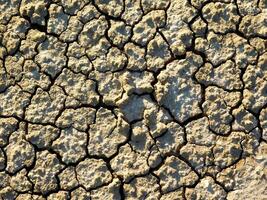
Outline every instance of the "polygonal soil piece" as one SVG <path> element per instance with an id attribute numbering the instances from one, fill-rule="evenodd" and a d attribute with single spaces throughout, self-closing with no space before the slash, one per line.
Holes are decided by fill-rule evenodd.
<path id="1" fill-rule="evenodd" d="M 163 161 L 164 160 L 161 154 L 158 149 L 158 148 L 155 144 L 153 145 L 152 145 L 149 151 L 149 155 L 147 159 L 148 164 L 150 168 L 154 169 L 158 167 Z"/>
<path id="2" fill-rule="evenodd" d="M 88 48 L 87 46 L 86 49 L 86 53 L 88 57 L 91 60 L 95 60 L 97 57 L 97 63 L 102 63 L 100 62 L 108 63 L 107 59 L 106 61 L 107 54 L 109 50 L 111 47 L 111 45 L 107 38 L 103 36 L 103 37 L 96 41 L 96 44 Z M 118 53 L 118 51 L 114 51 L 109 55 L 113 55 L 117 53 Z M 118 60 L 116 61 L 124 63 L 125 61 L 126 60 L 122 61 Z M 120 56 L 123 56 L 123 52 L 122 52 L 118 54 L 120 54 Z M 113 58 L 112 57 L 111 61 L 117 60 Z M 105 68 L 107 68 L 106 65 L 102 67 Z M 109 68 L 111 67 L 113 66 L 109 66 Z M 116 65 L 115 67 L 117 67 Z"/>
<path id="3" fill-rule="evenodd" d="M 186 145 L 182 147 L 180 151 L 180 155 L 189 162 L 192 167 L 203 177 L 208 170 L 208 169 L 213 163 L 214 158 L 212 152 L 212 147 L 203 146 L 194 144 L 186 144 Z"/>
<path id="4" fill-rule="evenodd" d="M 6 166 L 6 159 L 3 151 L 0 147 L 0 170 L 3 170 Z"/>
<path id="5" fill-rule="evenodd" d="M 88 150 L 90 155 L 93 155 L 109 157 L 113 155 L 117 152 L 118 145 L 126 141 L 128 137 L 129 131 L 129 127 L 128 123 L 124 121 L 121 115 L 122 114 L 117 115 L 113 114 L 110 110 L 104 108 L 100 108 L 97 112 L 96 115 L 96 119 L 95 123 L 90 126 L 89 133 L 89 139 Z"/>
<path id="6" fill-rule="evenodd" d="M 19 52 L 18 52 L 11 56 L 7 56 L 5 59 L 4 63 L 4 67 L 6 71 L 10 76 L 12 78 L 16 81 L 19 81 L 21 78 L 23 73 L 23 67 L 25 60 L 24 56 Z"/>
<path id="7" fill-rule="evenodd" d="M 109 49 L 107 54 L 105 56 L 105 54 L 98 57 L 93 61 L 92 62 L 96 70 L 100 72 L 105 72 L 109 71 L 113 72 L 121 70 L 126 66 L 127 62 L 127 58 L 123 51 L 120 50 L 120 49 L 113 47 Z"/>
<path id="8" fill-rule="evenodd" d="M 5 172 L 0 172 L 0 179 L 1 177 L 0 188 L 2 189 L 8 186 L 10 182 L 10 178 L 12 178 Z"/>
<path id="9" fill-rule="evenodd" d="M 146 174 L 149 170 L 149 166 L 148 166 L 146 161 L 146 157 L 140 154 L 139 154 L 132 150 L 129 144 L 125 144 L 125 145 L 120 147 L 118 154 L 111 160 L 110 165 L 111 163 L 111 167 L 114 171 L 114 174 L 118 176 L 123 178 L 126 182 L 130 181 L 132 178 L 138 175 L 142 175 Z"/>
<path id="10" fill-rule="evenodd" d="M 258 57 L 257 47 L 251 45 L 246 38 L 241 37 L 241 36 L 234 33 L 229 34 L 229 38 L 230 36 L 235 49 L 234 61 L 235 61 L 237 67 L 241 69 L 241 68 L 245 68 L 250 64 L 256 64 Z M 261 46 L 260 44 L 259 46 Z"/>
<path id="11" fill-rule="evenodd" d="M 157 71 L 164 67 L 166 62 L 171 58 L 171 54 L 169 50 L 169 47 L 165 40 L 164 40 L 160 34 L 156 34 L 156 36 L 148 43 L 147 50 L 146 58 L 147 64 L 147 68 L 148 70 Z"/>
<path id="12" fill-rule="evenodd" d="M 256 37 L 254 36 L 266 37 L 267 35 L 267 30 L 266 23 L 267 17 L 265 11 L 254 16 L 252 15 L 248 15 L 242 18 L 239 28 L 240 31 L 245 34 L 245 36 L 249 37 L 251 36 Z"/>
<path id="13" fill-rule="evenodd" d="M 119 103 L 117 102 L 121 100 L 124 93 L 122 80 L 123 74 L 120 72 L 113 73 L 111 72 L 104 72 L 106 73 L 98 72 L 95 71 L 89 74 L 89 78 L 95 80 L 98 84 L 98 91 L 99 93 L 102 97 L 103 102 L 108 105 L 114 106 L 118 104 Z"/>
<path id="14" fill-rule="evenodd" d="M 132 43 L 126 43 L 126 44 L 124 47 L 124 51 L 128 58 L 127 69 L 129 69 L 135 71 L 143 71 L 146 67 L 145 50 L 145 49 L 138 46 Z"/>
<path id="15" fill-rule="evenodd" d="M 125 183 L 123 187 L 125 198 L 126 200 L 145 199 L 159 199 L 160 195 L 159 187 L 157 179 L 152 175 L 150 174 L 143 177 L 138 177 L 133 179 L 130 183 L 126 184 Z"/>
<path id="16" fill-rule="evenodd" d="M 204 36 L 206 34 L 207 30 L 207 24 L 199 17 L 192 23 L 191 28 L 193 32 L 194 32 L 196 36 Z"/>
<path id="17" fill-rule="evenodd" d="M 129 72 L 127 71 L 123 74 L 122 79 L 123 87 L 129 97 L 132 93 L 138 94 L 149 93 L 151 93 L 153 90 L 152 82 L 154 81 L 154 78 L 153 73 L 145 71 L 143 72 Z"/>
<path id="18" fill-rule="evenodd" d="M 166 10 L 171 1 L 169 0 L 161 0 L 155 1 L 145 0 L 141 0 L 141 4 L 144 12 L 147 13 L 152 10 Z"/>
<path id="19" fill-rule="evenodd" d="M 167 10 L 167 13 L 166 26 L 162 27 L 160 30 L 166 38 L 171 50 L 174 55 L 184 55 L 186 52 L 186 48 L 188 48 L 191 46 L 193 37 L 193 33 L 190 29 L 188 25 L 189 22 L 196 16 L 197 12 L 195 8 L 188 3 L 190 2 L 183 0 L 173 0 L 175 1 L 170 1 L 170 5 Z M 163 1 L 148 1 L 154 4 L 158 4 L 155 2 L 165 2 Z"/>
<path id="20" fill-rule="evenodd" d="M 16 198 L 16 200 L 45 200 L 45 198 L 40 195 L 33 195 L 29 194 L 25 193 L 27 194 L 19 194 Z"/>
<path id="21" fill-rule="evenodd" d="M 150 167 L 156 167 L 162 162 L 162 158 L 159 149 L 156 145 L 155 142 L 151 136 L 148 128 L 144 123 L 143 121 L 142 121 L 134 123 L 131 127 L 132 129 L 131 137 L 129 143 L 133 151 L 139 154 L 145 159 L 146 159 L 149 166 Z"/>
<path id="22" fill-rule="evenodd" d="M 240 79 L 241 70 L 237 68 L 237 67 L 234 62 L 233 62 L 229 60 L 219 66 L 215 68 L 209 63 L 207 63 L 202 67 L 199 69 L 195 76 L 199 82 L 205 84 L 205 86 L 214 85 L 214 84 L 227 90 L 234 90 L 241 89 L 243 85 L 241 80 Z"/>
<path id="23" fill-rule="evenodd" d="M 44 90 L 48 88 L 51 83 L 48 76 L 42 73 L 38 65 L 31 60 L 26 60 L 23 67 L 24 68 L 23 73 L 23 75 L 21 79 L 18 83 L 18 85 L 24 89 L 24 90 L 33 94 L 34 92 L 38 86 Z"/>
<path id="24" fill-rule="evenodd" d="M 65 128 L 72 127 L 78 130 L 79 131 L 86 131 L 91 123 L 92 125 L 95 119 L 95 109 L 91 108 L 83 107 L 82 108 L 72 109 L 66 109 L 62 112 L 60 116 L 57 120 L 55 124 L 59 127 L 61 128 Z"/>
<path id="25" fill-rule="evenodd" d="M 183 188 L 180 188 L 176 190 L 162 195 L 160 199 L 161 200 L 171 200 L 169 199 L 174 200 L 184 200 L 184 195 Z"/>
<path id="26" fill-rule="evenodd" d="M 78 38 L 78 43 L 84 47 L 91 47 L 95 46 L 104 35 L 106 29 L 108 29 L 108 24 L 106 20 L 103 16 L 102 16 L 97 19 L 93 19 L 84 25 L 83 29 L 79 35 Z"/>
<path id="27" fill-rule="evenodd" d="M 25 118 L 29 121 L 35 123 L 54 123 L 56 118 L 59 113 L 63 108 L 66 97 L 63 91 L 59 86 L 53 85 L 48 92 L 42 90 L 42 89 L 38 88 L 36 93 L 33 97 L 31 101 L 31 104 L 27 107 L 25 115 Z"/>
<path id="28" fill-rule="evenodd" d="M 2 147 L 8 144 L 8 140 L 10 135 L 15 131 L 18 129 L 18 123 L 19 123 L 15 118 L 11 117 L 9 118 L 0 118 L 0 147 Z"/>
<path id="29" fill-rule="evenodd" d="M 51 4 L 49 8 L 49 17 L 48 21 L 47 28 L 48 33 L 53 33 L 59 35 L 65 30 L 66 30 L 68 24 L 69 16 L 64 13 L 63 8 L 64 7 L 59 6 L 56 4 Z"/>
<path id="30" fill-rule="evenodd" d="M 166 128 L 167 128 L 166 132 L 161 136 L 156 138 L 156 144 L 158 148 L 162 155 L 167 155 L 174 154 L 178 153 L 180 149 L 185 142 L 185 134 L 183 129 L 179 124 L 172 122 L 168 124 Z"/>
<path id="31" fill-rule="evenodd" d="M 44 194 L 57 190 L 59 186 L 56 177 L 55 177 L 63 167 L 62 163 L 61 165 L 55 154 L 52 154 L 45 150 L 46 151 L 37 152 L 36 155 L 36 162 L 34 168 L 29 171 L 28 176 L 31 181 L 34 185 L 34 192 L 38 192 Z"/>
<path id="32" fill-rule="evenodd" d="M 18 16 L 13 16 L 9 22 L 8 21 L 7 30 L 3 33 L 2 44 L 5 46 L 8 53 L 11 54 L 15 53 L 16 51 L 19 47 L 21 40 L 25 38 L 28 28 L 29 30 L 30 24 L 26 19 L 25 19 Z"/>
<path id="33" fill-rule="evenodd" d="M 266 51 L 265 44 L 266 46 L 266 40 L 262 39 L 264 38 L 256 37 L 252 37 L 254 38 L 249 39 L 249 42 L 251 46 L 255 48 L 257 52 L 261 55 L 265 53 Z"/>
<path id="34" fill-rule="evenodd" d="M 257 118 L 252 114 L 246 110 L 245 110 L 243 106 L 240 106 L 240 107 L 233 110 L 232 113 L 235 119 L 235 120 L 232 125 L 232 130 L 237 131 L 243 131 L 247 133 L 248 133 L 252 130 L 257 126 L 258 122 Z"/>
<path id="35" fill-rule="evenodd" d="M 182 60 L 176 60 L 172 62 L 167 65 L 166 69 L 162 70 L 158 76 L 158 81 L 155 87 L 155 95 L 160 105 L 164 106 L 164 107 L 169 109 L 172 114 L 178 122 L 183 122 L 201 113 L 200 104 L 202 97 L 201 87 L 199 84 L 195 83 L 192 77 L 193 74 L 202 63 L 201 57 L 191 53 L 188 53 L 186 58 Z"/>
<path id="36" fill-rule="evenodd" d="M 0 190 L 0 197 L 3 199 L 8 199 L 15 200 L 17 195 L 19 194 L 13 190 L 10 186 L 8 186 Z"/>
<path id="37" fill-rule="evenodd" d="M 19 11 L 22 16 L 30 17 L 31 23 L 36 24 L 37 24 L 44 26 L 45 24 L 45 18 L 48 13 L 47 10 L 47 6 L 49 2 L 48 0 L 22 0 L 20 6 Z"/>
<path id="38" fill-rule="evenodd" d="M 70 15 L 76 15 L 78 11 L 82 9 L 86 4 L 91 2 L 92 1 L 84 0 L 74 0 L 76 1 L 68 0 L 58 0 L 60 1 L 55 1 L 59 4 L 64 8 L 64 12 Z"/>
<path id="39" fill-rule="evenodd" d="M 162 10 L 154 10 L 143 16 L 142 20 L 135 25 L 133 29 L 133 35 L 132 40 L 139 44 L 143 46 L 147 45 L 147 44 L 154 36 L 156 32 L 156 28 L 159 28 L 164 26 L 165 22 L 165 12 Z"/>
<path id="40" fill-rule="evenodd" d="M 35 29 L 30 29 L 32 30 L 29 30 L 26 36 L 26 39 L 21 41 L 20 50 L 22 53 L 25 59 L 33 59 L 33 58 L 38 52 L 36 51 L 36 47 L 45 40 L 47 36 L 46 35 L 44 32 L 39 31 Z"/>
<path id="41" fill-rule="evenodd" d="M 35 62 L 40 66 L 41 70 L 48 74 L 53 78 L 55 78 L 62 70 L 64 66 L 66 66 L 67 59 L 65 55 L 67 44 L 61 42 L 55 37 L 51 36 L 47 36 L 47 39 L 38 46 L 38 53 L 34 59 Z"/>
<path id="42" fill-rule="evenodd" d="M 0 17 L 0 24 L 7 24 L 12 16 L 16 15 L 18 12 L 20 4 L 21 1 L 19 0 L 6 0 L 8 1 L 1 2 L 0 7 L 1 12 L 2 10 Z"/>
<path id="43" fill-rule="evenodd" d="M 134 94 L 125 100 L 120 102 L 119 107 L 120 105 L 120 110 L 127 121 L 127 122 L 131 122 L 133 121 L 142 119 L 144 115 L 144 111 L 147 109 L 149 109 L 154 106 L 154 102 L 151 99 L 149 95 L 143 95 L 141 96 L 135 95 Z"/>
<path id="44" fill-rule="evenodd" d="M 257 66 L 254 66 L 250 65 L 247 67 L 243 77 L 245 85 L 244 93 L 243 95 L 244 97 L 242 101 L 243 104 L 246 109 L 254 113 L 258 113 L 263 106 L 266 105 L 267 101 L 267 91 L 266 70 L 267 72 L 266 65 L 267 61 L 266 57 L 267 53 L 263 54 L 259 58 Z"/>
<path id="45" fill-rule="evenodd" d="M 9 75 L 4 67 L 5 63 L 1 60 L 0 61 L 0 91 L 1 93 L 5 91 L 9 86 L 10 88 L 10 85 L 14 84 L 15 81 L 13 77 L 10 76 L 10 73 Z M 1 58 L 1 54 L 0 56 Z"/>
<path id="46" fill-rule="evenodd" d="M 104 13 L 113 17 L 118 17 L 122 14 L 123 10 L 124 4 L 123 0 L 96 0 L 95 3 L 100 10 Z"/>
<path id="47" fill-rule="evenodd" d="M 52 146 L 53 150 L 59 154 L 62 158 L 62 161 L 68 165 L 68 164 L 75 163 L 82 159 L 86 154 L 87 136 L 88 138 L 87 133 L 78 131 L 74 128 L 69 128 L 61 130 L 60 137 L 59 137 L 54 141 L 53 142 Z"/>
<path id="48" fill-rule="evenodd" d="M 86 75 L 80 74 L 76 74 L 72 72 L 72 71 L 68 69 L 64 69 L 57 79 L 56 84 L 60 86 L 64 89 L 68 96 L 66 98 L 66 106 L 77 107 L 75 106 L 86 105 L 95 105 L 98 103 L 99 97 L 95 91 L 96 85 L 94 81 L 87 79 Z"/>
<path id="49" fill-rule="evenodd" d="M 58 191 L 55 193 L 49 194 L 49 197 L 48 195 L 47 200 L 55 200 L 53 199 L 65 200 L 70 199 L 70 195 L 69 195 L 68 191 Z"/>
<path id="50" fill-rule="evenodd" d="M 210 86 L 206 88 L 205 92 L 206 96 L 205 97 L 206 99 L 202 106 L 203 106 L 203 110 L 206 115 L 207 113 L 207 115 L 209 119 L 209 126 L 214 132 L 218 134 L 225 135 L 229 133 L 230 132 L 231 124 L 233 117 L 230 112 L 231 108 L 232 107 L 236 105 L 240 100 L 240 92 L 227 92 L 222 89 L 215 86 Z"/>
<path id="51" fill-rule="evenodd" d="M 111 21 L 111 26 L 109 30 L 108 31 L 108 36 L 112 41 L 114 45 L 121 47 L 127 42 L 131 35 L 131 27 L 123 23 L 124 22 Z"/>
<path id="52" fill-rule="evenodd" d="M 59 129 L 56 128 L 50 125 L 44 125 L 32 124 L 28 124 L 28 131 L 26 137 L 27 140 L 38 147 L 39 148 L 50 148 L 53 141 L 58 137 L 60 133 Z"/>
<path id="53" fill-rule="evenodd" d="M 93 70 L 92 64 L 88 58 L 89 57 L 83 56 L 79 58 L 73 57 L 69 57 L 68 64 L 68 68 L 75 72 L 76 73 L 81 73 L 87 75 L 92 71 L 92 68 Z"/>
<path id="54" fill-rule="evenodd" d="M 257 199 L 266 199 L 267 195 L 266 190 L 267 183 L 266 178 L 267 169 L 266 171 L 266 144 L 262 144 L 258 149 L 255 155 L 241 160 L 234 165 L 230 167 L 225 169 L 217 175 L 216 180 L 224 186 L 228 190 L 233 190 L 228 193 L 228 199 L 232 200 L 240 198 L 247 199 L 254 199 L 257 195 Z"/>
<path id="55" fill-rule="evenodd" d="M 126 21 L 127 24 L 132 26 L 136 23 L 142 18 L 143 14 L 141 6 L 141 0 L 124 0 L 124 12 L 122 14 L 121 18 Z"/>
<path id="56" fill-rule="evenodd" d="M 207 117 L 203 117 L 203 118 L 198 119 L 191 122 L 186 125 L 186 134 L 188 143 L 184 146 L 182 147 L 180 151 L 180 155 L 187 160 L 194 168 L 197 171 L 203 176 L 208 170 L 208 167 L 213 164 L 213 159 L 212 148 L 216 143 L 217 137 L 214 133 L 209 130 L 209 122 Z"/>
<path id="57" fill-rule="evenodd" d="M 22 169 L 22 170 L 18 172 L 13 176 L 11 177 L 10 181 L 10 185 L 15 191 L 22 192 L 26 192 L 31 190 L 32 188 L 32 183 L 28 180 L 27 173 L 26 169 Z"/>
<path id="58" fill-rule="evenodd" d="M 68 47 L 66 55 L 69 57 L 70 60 L 72 57 L 76 57 L 74 58 L 79 59 L 84 56 L 87 57 L 85 56 L 86 54 L 86 48 L 77 42 L 76 41 L 71 43 L 70 43 Z M 68 67 L 72 69 L 69 65 Z M 88 57 L 87 59 L 89 60 Z"/>
<path id="59" fill-rule="evenodd" d="M 82 188 L 84 187 L 79 187 L 77 188 L 72 191 L 71 192 L 71 200 L 87 200 L 91 199 L 90 196 L 90 192 L 88 192 L 84 189 Z"/>
<path id="60" fill-rule="evenodd" d="M 188 143 L 194 144 L 202 146 L 211 146 L 215 144 L 216 139 L 216 135 L 209 130 L 209 122 L 207 117 L 204 117 L 196 120 L 194 120 L 186 125 L 186 135 Z"/>
<path id="61" fill-rule="evenodd" d="M 217 66 L 225 62 L 229 59 L 233 57 L 236 64 L 236 67 L 241 68 L 245 68 L 249 64 L 254 64 L 257 58 L 257 53 L 254 47 L 250 46 L 246 39 L 234 33 L 229 33 L 225 35 L 221 35 L 213 33 L 214 32 L 209 32 L 206 39 L 198 37 L 195 42 L 195 47 L 197 51 L 203 52 L 207 56 L 207 60 L 211 62 L 213 66 Z"/>
<path id="62" fill-rule="evenodd" d="M 241 143 L 243 151 L 242 156 L 244 158 L 255 155 L 260 145 L 261 135 L 262 137 L 261 130 L 257 127 L 258 128 L 254 128 L 250 133 L 247 133 L 243 132 L 242 139 Z"/>
<path id="63" fill-rule="evenodd" d="M 237 12 L 237 8 L 235 4 L 231 3 L 229 3 L 231 4 L 218 2 L 214 3 L 213 2 L 205 5 L 202 9 L 203 16 L 204 18 L 208 23 L 208 25 L 209 29 L 217 33 L 222 33 L 222 34 L 230 31 L 234 31 L 236 29 L 236 25 L 238 24 L 240 16 L 239 16 Z"/>
<path id="64" fill-rule="evenodd" d="M 215 182 L 211 177 L 208 176 L 204 178 L 192 189 L 186 189 L 185 195 L 187 199 L 211 199 L 222 200 L 226 199 L 227 195 L 227 194 L 221 186 L 216 183 Z"/>
<path id="65" fill-rule="evenodd" d="M 64 189 L 65 190 L 71 190 L 77 186 L 79 185 L 78 180 L 77 181 L 76 176 L 75 167 L 71 166 L 69 167 L 68 167 L 61 172 L 58 176 L 60 181 L 60 188 Z"/>
<path id="66" fill-rule="evenodd" d="M 233 164 L 240 159 L 242 154 L 243 150 L 241 143 L 244 139 L 246 135 L 242 132 L 233 132 L 227 137 L 222 137 L 222 136 L 217 138 L 215 147 L 213 148 L 214 160 L 215 165 L 219 166 L 222 169 L 227 167 Z"/>
<path id="67" fill-rule="evenodd" d="M 195 49 L 198 51 L 205 53 L 207 60 L 211 62 L 214 66 L 217 66 L 222 63 L 234 56 L 235 51 L 234 47 L 234 43 L 231 38 L 231 34 L 222 35 L 216 34 L 213 32 L 209 32 L 207 35 L 206 39 L 200 37 L 196 38 L 195 43 Z"/>
<path id="68" fill-rule="evenodd" d="M 149 109 L 146 109 L 144 112 L 144 120 L 145 124 L 149 127 L 150 132 L 153 138 L 157 137 L 163 134 L 167 130 L 168 122 L 169 124 L 172 120 L 172 118 L 170 115 L 167 110 L 159 106 L 155 105 Z"/>
<path id="69" fill-rule="evenodd" d="M 260 11 L 261 13 L 261 10 L 258 5 L 257 1 L 253 0 L 255 1 L 247 0 L 237 0 L 238 9 L 241 16 L 251 15 L 255 15 L 259 13 Z"/>
<path id="70" fill-rule="evenodd" d="M 68 21 L 68 24 L 64 31 L 61 33 L 59 38 L 63 41 L 66 42 L 75 42 L 73 41 L 77 40 L 78 36 L 81 31 L 83 27 L 82 21 L 81 23 L 76 16 L 71 16 Z"/>
<path id="71" fill-rule="evenodd" d="M 151 148 L 154 143 L 154 142 L 151 136 L 150 136 L 148 127 L 144 125 L 144 123 L 140 121 L 135 123 L 131 126 L 132 130 L 131 137 L 129 143 L 134 151 L 141 154 L 142 155 L 148 155 Z"/>
<path id="72" fill-rule="evenodd" d="M 35 156 L 35 152 L 34 148 L 27 140 L 23 139 L 25 135 L 24 131 L 18 130 L 20 131 L 13 132 L 9 139 L 9 143 L 6 147 L 5 150 L 7 158 L 7 163 L 6 170 L 10 173 L 15 173 L 21 169 L 25 167 L 30 167 L 33 163 Z"/>
<path id="73" fill-rule="evenodd" d="M 164 193 L 177 189 L 182 186 L 188 186 L 192 185 L 197 181 L 198 177 L 197 175 L 185 162 L 174 156 L 171 156 L 166 158 L 164 163 L 155 173 L 159 178 L 162 191 Z"/>
<path id="74" fill-rule="evenodd" d="M 91 20 L 95 18 L 100 18 L 98 17 L 102 14 L 98 12 L 95 6 L 94 7 L 91 3 L 87 3 L 89 4 L 85 5 L 82 9 L 77 12 L 77 16 L 80 21 L 84 24 L 85 24 Z"/>
<path id="75" fill-rule="evenodd" d="M 94 190 L 91 191 L 91 199 L 94 200 L 108 199 L 111 200 L 121 200 L 120 189 L 120 180 L 118 178 L 114 178 L 112 182 L 109 185 L 101 187 L 101 188 Z"/>
<path id="76" fill-rule="evenodd" d="M 24 109 L 29 105 L 30 101 L 30 94 L 25 92 L 18 86 L 10 86 L 5 92 L 1 93 L 0 94 L 0 102 L 2 102 L 0 105 L 0 111 L 1 115 L 8 116 L 13 116 L 22 117 L 24 112 Z"/>
<path id="77" fill-rule="evenodd" d="M 101 159 L 88 159 L 88 158 L 76 165 L 76 170 L 78 182 L 82 185 L 88 190 L 104 185 L 111 182 L 112 180 L 112 176 L 110 171 L 109 170 L 105 161 Z"/>
<path id="78" fill-rule="evenodd" d="M 262 138 L 265 140 L 267 140 L 267 108 L 264 109 L 263 108 L 260 114 L 259 121 L 260 119 L 260 124 L 262 128 Z"/>

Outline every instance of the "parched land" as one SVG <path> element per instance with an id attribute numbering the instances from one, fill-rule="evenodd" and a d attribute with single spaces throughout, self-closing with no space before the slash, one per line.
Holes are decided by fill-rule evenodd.
<path id="1" fill-rule="evenodd" d="M 182 200 L 267 200 L 267 0 L 0 0 L 0 200 Z"/>

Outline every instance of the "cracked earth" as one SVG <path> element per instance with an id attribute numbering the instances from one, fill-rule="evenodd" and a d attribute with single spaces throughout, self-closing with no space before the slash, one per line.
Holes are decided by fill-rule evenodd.
<path id="1" fill-rule="evenodd" d="M 262 0 L 79 0 L 1 0 L 0 5 L 0 200 L 69 200 L 125 200 L 224 200 L 267 200 L 267 194 L 267 25 L 267 2 Z"/>

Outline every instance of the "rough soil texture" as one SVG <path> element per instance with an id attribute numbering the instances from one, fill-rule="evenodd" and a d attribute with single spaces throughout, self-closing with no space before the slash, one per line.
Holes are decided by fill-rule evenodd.
<path id="1" fill-rule="evenodd" d="M 267 0 L 0 0 L 0 200 L 7 200 L 166 200 L 267 200 L 267 12 Z"/>

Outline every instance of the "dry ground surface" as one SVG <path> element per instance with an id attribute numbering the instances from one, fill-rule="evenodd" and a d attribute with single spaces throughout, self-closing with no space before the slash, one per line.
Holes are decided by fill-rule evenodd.
<path id="1" fill-rule="evenodd" d="M 267 200 L 267 194 L 267 50 L 267 0 L 0 0 L 0 199 L 5 200 L 86 200 L 90 199 L 109 200 L 178 200 L 182 199 L 193 200 Z"/>

